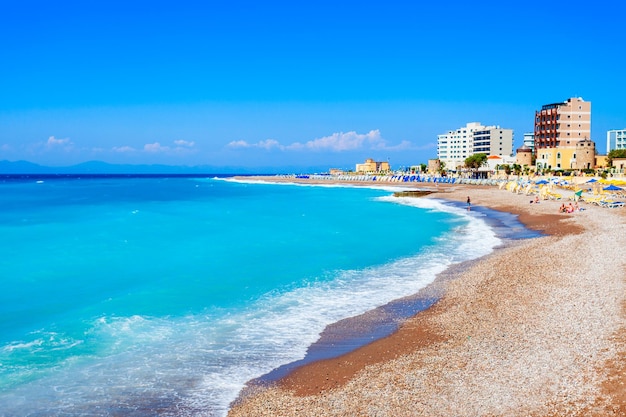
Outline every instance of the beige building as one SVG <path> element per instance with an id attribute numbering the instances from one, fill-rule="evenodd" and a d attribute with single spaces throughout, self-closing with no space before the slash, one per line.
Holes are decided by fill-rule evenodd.
<path id="1" fill-rule="evenodd" d="M 429 159 L 428 162 L 428 166 L 427 171 L 430 173 L 436 173 L 440 171 L 441 167 L 441 161 L 438 159 Z"/>
<path id="2" fill-rule="evenodd" d="M 356 164 L 356 172 L 362 173 L 375 172 L 383 172 L 390 171 L 390 166 L 388 162 L 377 162 L 370 158 L 368 158 L 364 163 L 360 164 Z"/>
<path id="3" fill-rule="evenodd" d="M 595 143 L 588 139 L 584 139 L 571 143 L 574 141 L 561 141 L 561 145 L 556 147 L 544 148 L 536 149 L 536 163 L 537 169 L 575 170 L 594 169 L 596 165 L 596 158 Z"/>
<path id="4" fill-rule="evenodd" d="M 534 146 L 536 151 L 547 148 L 555 148 L 564 145 L 563 141 L 570 141 L 574 143 L 580 140 L 587 139 L 591 139 L 591 102 L 586 101 L 580 98 L 570 98 L 563 102 L 544 105 L 540 110 L 535 112 Z"/>
<path id="5" fill-rule="evenodd" d="M 613 158 L 612 163 L 613 167 L 617 173 L 625 173 L 626 171 L 626 158 Z"/>
<path id="6" fill-rule="evenodd" d="M 516 152 L 516 163 L 522 167 L 526 166 L 529 167 L 533 166 L 532 161 L 533 150 L 525 144 L 521 146 L 523 147 L 518 148 Z"/>
<path id="7" fill-rule="evenodd" d="M 608 156 L 606 155 L 596 155 L 595 160 L 595 166 L 598 168 L 604 168 L 608 167 Z"/>

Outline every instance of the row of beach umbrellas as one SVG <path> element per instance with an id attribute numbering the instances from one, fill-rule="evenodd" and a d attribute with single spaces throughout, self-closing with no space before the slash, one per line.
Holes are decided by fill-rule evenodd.
<path id="1" fill-rule="evenodd" d="M 624 189 L 620 187 L 613 184 L 609 184 L 609 185 L 603 188 L 603 190 L 610 191 L 620 191 Z M 549 181 L 544 179 L 542 179 L 535 182 L 536 185 L 548 184 L 552 182 Z M 598 181 L 594 178 L 588 181 L 586 182 L 588 183 L 594 183 Z"/>

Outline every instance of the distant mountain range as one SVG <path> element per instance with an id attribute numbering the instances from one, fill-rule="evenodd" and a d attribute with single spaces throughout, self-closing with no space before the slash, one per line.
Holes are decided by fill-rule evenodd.
<path id="1" fill-rule="evenodd" d="M 0 175 L 21 174 L 173 174 L 240 174 L 244 175 L 261 174 L 301 173 L 324 172 L 328 168 L 312 167 L 258 167 L 254 168 L 229 166 L 218 167 L 214 166 L 188 166 L 152 165 L 111 164 L 99 161 L 91 161 L 64 167 L 52 167 L 40 165 L 26 161 L 12 161 L 2 160 L 0 164 Z"/>

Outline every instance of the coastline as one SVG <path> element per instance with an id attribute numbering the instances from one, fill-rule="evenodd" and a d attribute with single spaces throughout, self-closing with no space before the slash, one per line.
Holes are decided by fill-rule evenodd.
<path id="1" fill-rule="evenodd" d="M 527 227 L 541 231 L 549 236 L 510 243 L 466 267 L 453 268 L 447 272 L 444 296 L 431 307 L 408 320 L 394 333 L 340 357 L 315 362 L 296 369 L 274 386 L 250 388 L 233 406 L 229 415 L 294 415 L 337 415 L 620 415 L 626 411 L 622 372 L 624 368 L 623 261 L 602 255 L 625 243 L 616 226 L 624 221 L 623 211 L 590 206 L 585 211 L 567 215 L 557 213 L 560 202 L 550 201 L 530 205 L 528 196 L 513 194 L 493 186 L 441 185 L 429 197 L 463 202 L 471 194 L 473 204 L 516 214 Z"/>

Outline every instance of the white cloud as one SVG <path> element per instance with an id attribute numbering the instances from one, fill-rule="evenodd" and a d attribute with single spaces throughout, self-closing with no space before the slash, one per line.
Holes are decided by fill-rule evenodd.
<path id="1" fill-rule="evenodd" d="M 227 146 L 231 148 L 260 148 L 268 150 L 275 149 L 297 151 L 307 150 L 316 151 L 328 151 L 337 152 L 352 151 L 362 149 L 387 150 L 398 150 L 409 149 L 413 146 L 410 142 L 404 141 L 397 145 L 392 146 L 388 146 L 385 140 L 383 139 L 379 130 L 372 130 L 365 134 L 360 134 L 354 131 L 334 133 L 331 135 L 308 141 L 304 143 L 296 142 L 288 145 L 284 145 L 273 139 L 269 139 L 255 143 L 250 143 L 244 140 L 231 141 Z"/>
<path id="2" fill-rule="evenodd" d="M 260 141 L 255 143 L 251 143 L 244 140 L 238 140 L 230 142 L 227 146 L 230 148 L 259 148 L 268 150 L 275 149 L 279 149 L 283 151 L 307 151 L 305 150 L 320 152 L 324 151 L 337 152 L 342 152 L 362 150 L 382 150 L 397 151 L 421 149 L 414 146 L 410 141 L 404 140 L 396 145 L 388 145 L 386 140 L 380 135 L 380 130 L 371 130 L 367 133 L 358 133 L 354 131 L 348 132 L 341 132 L 308 141 L 304 143 L 299 142 L 295 142 L 289 145 L 283 145 L 275 139 L 269 139 Z M 432 146 L 429 144 L 426 148 L 430 149 Z"/>
<path id="3" fill-rule="evenodd" d="M 122 146 L 120 147 L 113 147 L 112 149 L 114 152 L 123 153 L 135 152 L 136 150 L 135 148 L 128 146 Z"/>
<path id="4" fill-rule="evenodd" d="M 158 142 L 144 144 L 143 147 L 138 149 L 128 145 L 112 147 L 111 151 L 118 153 L 130 153 L 139 152 L 157 154 L 157 153 L 166 154 L 187 154 L 197 152 L 192 148 L 195 146 L 195 142 L 180 140 L 176 140 L 172 142 L 177 146 L 174 147 L 166 145 L 162 145 Z"/>
<path id="5" fill-rule="evenodd" d="M 72 145 L 72 143 L 69 138 L 60 139 L 56 139 L 54 136 L 50 136 L 47 141 L 46 145 L 48 148 L 56 146 L 71 145 Z"/>
<path id="6" fill-rule="evenodd" d="M 143 149 L 147 152 L 154 153 L 163 152 L 167 152 L 171 150 L 172 149 L 168 146 L 163 146 L 158 142 L 154 142 L 156 143 L 149 144 L 145 144 Z"/>
<path id="7" fill-rule="evenodd" d="M 258 143 L 249 143 L 243 140 L 234 141 L 230 142 L 227 146 L 233 148 L 262 148 L 268 150 L 274 148 L 284 149 L 284 147 L 277 141 L 273 139 L 267 139 L 267 140 L 256 142 Z"/>
<path id="8" fill-rule="evenodd" d="M 0 151 L 7 152 L 11 151 L 13 149 L 10 145 L 6 144 L 2 144 L 4 145 L 0 146 Z"/>
<path id="9" fill-rule="evenodd" d="M 279 142 L 273 139 L 268 139 L 264 141 L 260 141 L 257 145 L 258 147 L 266 149 L 278 148 L 282 148 L 282 147 Z"/>
<path id="10" fill-rule="evenodd" d="M 337 152 L 347 151 L 361 149 L 367 145 L 371 148 L 378 148 L 384 145 L 384 141 L 381 136 L 379 130 L 372 130 L 366 134 L 359 134 L 353 131 L 344 133 L 344 132 L 337 133 L 324 137 L 309 141 L 304 144 L 296 143 L 292 144 L 287 148 L 294 149 L 308 149 L 318 151 L 329 150 Z"/>
<path id="11" fill-rule="evenodd" d="M 393 145 L 389 146 L 381 142 L 376 146 L 372 147 L 377 150 L 389 150 L 393 151 L 404 150 L 409 150 L 413 149 L 413 144 L 408 141 L 404 140 L 397 145 Z"/>
<path id="12" fill-rule="evenodd" d="M 193 147 L 195 146 L 195 142 L 193 141 L 180 140 L 176 140 L 175 139 L 174 144 L 180 147 Z"/>
<path id="13" fill-rule="evenodd" d="M 252 145 L 247 142 L 243 140 L 238 140 L 236 141 L 232 141 L 226 145 L 228 146 L 226 147 L 235 148 L 246 148 L 254 146 Z"/>

